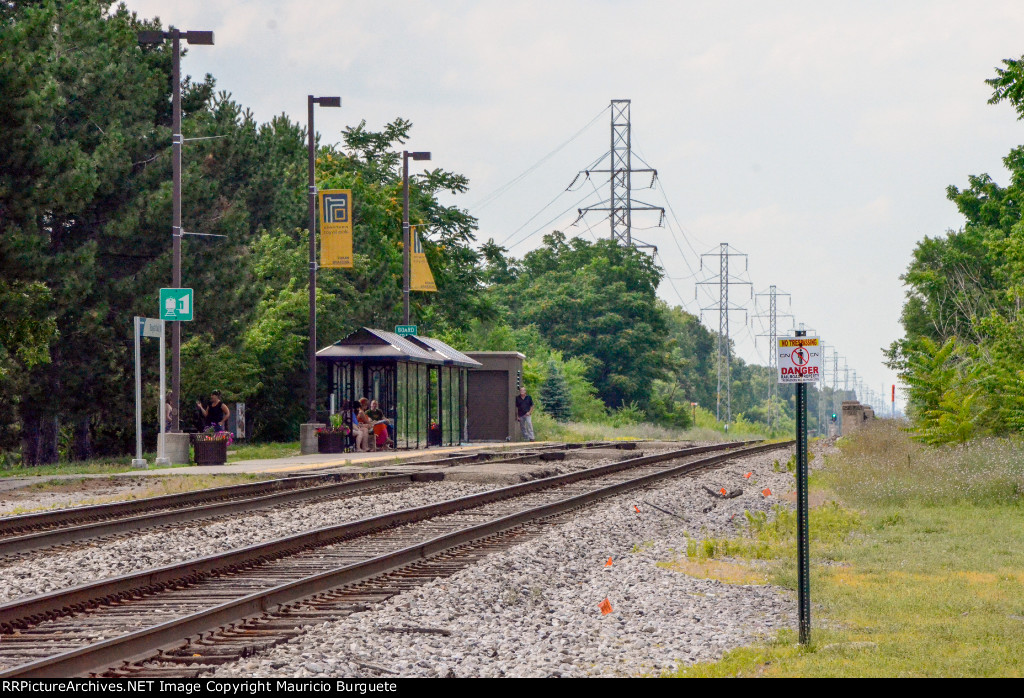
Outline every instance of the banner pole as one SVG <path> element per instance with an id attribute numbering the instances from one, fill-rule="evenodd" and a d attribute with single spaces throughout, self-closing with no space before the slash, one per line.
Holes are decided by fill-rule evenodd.
<path id="1" fill-rule="evenodd" d="M 142 426 L 141 403 L 141 360 L 140 343 L 141 325 L 139 317 L 134 317 L 133 322 L 135 373 L 136 441 L 136 456 L 132 463 L 132 467 L 147 467 L 147 463 L 142 456 Z"/>

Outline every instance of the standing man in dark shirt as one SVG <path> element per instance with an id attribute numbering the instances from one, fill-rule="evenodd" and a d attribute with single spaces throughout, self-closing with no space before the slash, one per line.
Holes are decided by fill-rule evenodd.
<path id="1" fill-rule="evenodd" d="M 528 441 L 534 441 L 534 435 L 531 417 L 534 405 L 532 398 L 527 393 L 525 386 L 520 388 L 519 394 L 515 401 L 517 413 L 517 418 L 519 422 L 523 438 Z"/>
<path id="2" fill-rule="evenodd" d="M 202 406 L 201 402 L 197 401 L 196 405 L 203 416 L 203 424 L 204 430 L 209 427 L 213 427 L 219 431 L 227 431 L 227 425 L 230 411 L 226 404 L 221 401 L 221 393 L 218 389 L 211 392 L 210 401 L 210 405 L 207 409 Z"/>

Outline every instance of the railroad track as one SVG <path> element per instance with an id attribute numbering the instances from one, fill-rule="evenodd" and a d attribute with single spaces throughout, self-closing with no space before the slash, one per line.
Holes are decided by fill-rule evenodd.
<path id="1" fill-rule="evenodd" d="M 424 472 L 387 475 L 328 472 L 114 503 L 54 510 L 38 513 L 0 518 L 0 557 L 143 530 L 214 518 L 301 502 L 311 503 L 352 496 L 368 489 L 389 488 L 382 491 L 397 491 L 417 482 L 444 479 L 440 475 Z M 402 464 L 442 469 L 459 463 L 476 462 L 513 463 L 531 460 L 577 448 L 596 448 L 609 445 L 603 443 L 577 444 L 558 444 L 507 453 L 487 451 Z"/>
<path id="2" fill-rule="evenodd" d="M 106 672 L 132 657 L 144 660 L 113 672 L 187 672 L 189 664 L 204 666 L 251 652 L 253 644 L 271 645 L 295 634 L 297 625 L 338 616 L 340 606 L 349 608 L 388 596 L 461 566 L 512 536 L 529 535 L 547 520 L 604 498 L 669 477 L 693 473 L 738 457 L 791 445 L 738 443 L 694 448 L 638 458 L 339 525 L 180 564 L 85 585 L 0 606 L 0 668 L 0 677 L 44 677 Z M 228 651 L 203 652 L 203 643 L 226 646 Z M 186 638 L 205 633 L 189 644 Z"/>

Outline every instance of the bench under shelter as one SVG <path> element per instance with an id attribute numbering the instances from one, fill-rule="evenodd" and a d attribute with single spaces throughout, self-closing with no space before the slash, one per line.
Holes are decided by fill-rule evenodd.
<path id="1" fill-rule="evenodd" d="M 389 331 L 364 327 L 317 352 L 317 361 L 327 368 L 329 384 L 329 407 L 331 415 L 341 412 L 346 423 L 351 423 L 351 409 L 343 409 L 363 397 L 378 401 L 385 416 L 392 421 L 396 448 L 416 449 L 432 445 L 456 445 L 468 441 L 467 418 L 468 371 L 482 365 L 439 339 L 420 336 L 402 336 Z M 440 443 L 430 441 L 429 429 L 432 422 L 440 427 Z"/>

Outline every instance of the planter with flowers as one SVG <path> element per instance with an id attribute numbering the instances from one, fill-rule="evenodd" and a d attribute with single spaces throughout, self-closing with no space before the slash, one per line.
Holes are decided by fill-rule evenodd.
<path id="1" fill-rule="evenodd" d="M 197 465 L 221 465 L 226 463 L 227 455 L 227 449 L 233 442 L 233 433 L 225 431 L 218 431 L 215 427 L 211 427 L 202 433 L 195 436 L 194 441 L 194 459 Z"/>
<path id="2" fill-rule="evenodd" d="M 318 453 L 341 453 L 348 452 L 351 448 L 350 444 L 351 428 L 343 420 L 343 415 L 335 414 L 330 417 L 331 425 L 317 430 L 318 448 Z"/>

